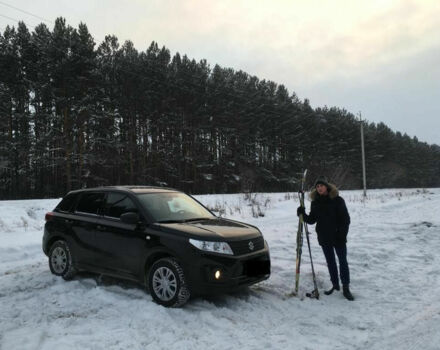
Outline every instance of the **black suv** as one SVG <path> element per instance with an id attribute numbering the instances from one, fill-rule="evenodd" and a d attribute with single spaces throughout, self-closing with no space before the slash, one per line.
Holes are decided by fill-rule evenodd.
<path id="1" fill-rule="evenodd" d="M 52 212 L 47 213 L 43 241 L 43 251 L 49 258 L 49 266 L 52 273 L 67 280 L 73 277 L 76 271 L 82 270 L 120 277 L 140 282 L 146 286 L 157 303 L 174 307 L 181 306 L 193 295 L 199 295 L 226 292 L 267 279 L 270 274 L 270 264 L 269 249 L 261 233 L 256 227 L 242 223 L 217 217 L 191 196 L 173 189 L 150 187 L 123 186 L 88 189 L 69 192 Z"/>

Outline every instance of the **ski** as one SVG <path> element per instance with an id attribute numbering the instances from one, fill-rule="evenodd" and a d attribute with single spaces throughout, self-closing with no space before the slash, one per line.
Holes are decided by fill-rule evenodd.
<path id="1" fill-rule="evenodd" d="M 319 299 L 319 292 L 317 287 L 316 276 L 315 274 L 313 262 L 311 250 L 309 235 L 308 227 L 306 222 L 303 222 L 304 227 L 306 235 L 307 242 L 309 254 L 311 265 L 313 281 L 314 285 L 314 289 L 311 293 L 307 293 L 306 295 L 307 297 Z M 304 193 L 303 191 L 300 195 L 300 202 L 302 207 L 305 207 L 304 202 Z"/>
<path id="2" fill-rule="evenodd" d="M 311 265 L 314 286 L 314 290 L 310 293 L 306 293 L 305 296 L 311 298 L 319 299 L 319 292 L 317 287 L 316 276 L 315 274 L 312 256 L 310 244 L 309 233 L 307 224 L 304 220 L 302 213 L 299 217 L 297 236 L 296 242 L 297 244 L 296 255 L 295 286 L 294 291 L 286 295 L 289 297 L 294 296 L 298 296 L 299 288 L 299 284 L 301 263 L 303 240 L 303 235 L 305 231 L 307 242 Z M 304 191 L 305 184 L 307 172 L 307 168 L 303 174 L 301 184 L 301 189 L 298 194 L 299 198 L 300 206 L 305 208 Z"/>
<path id="3" fill-rule="evenodd" d="M 303 240 L 303 230 L 304 224 L 303 217 L 302 213 L 299 217 L 297 236 L 296 243 L 297 247 L 296 252 L 296 258 L 295 287 L 294 291 L 289 296 L 297 296 L 298 294 L 299 288 L 300 270 L 302 250 Z M 300 193 L 304 193 L 304 189 L 307 172 L 307 168 L 303 174 L 301 182 L 301 186 Z M 302 201 L 301 206 L 304 206 L 304 203 Z"/>

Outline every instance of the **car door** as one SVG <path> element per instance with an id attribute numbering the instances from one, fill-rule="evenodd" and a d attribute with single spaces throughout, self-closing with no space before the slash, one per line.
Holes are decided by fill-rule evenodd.
<path id="1" fill-rule="evenodd" d="M 72 237 L 74 248 L 74 255 L 76 260 L 79 265 L 94 266 L 98 266 L 96 242 L 96 230 L 97 220 L 103 206 L 105 197 L 103 192 L 88 192 L 88 191 L 81 194 L 73 214 L 69 219 L 69 223 L 71 227 Z"/>
<path id="2" fill-rule="evenodd" d="M 128 212 L 134 212 L 141 215 L 139 209 L 135 203 L 127 193 L 119 192 L 108 192 L 106 198 L 102 217 L 98 218 L 96 236 L 96 242 L 99 252 L 99 261 L 100 265 L 108 269 L 124 275 L 137 278 L 141 272 L 146 254 L 147 242 L 145 233 L 138 225 L 125 223 L 120 220 L 121 215 Z"/>

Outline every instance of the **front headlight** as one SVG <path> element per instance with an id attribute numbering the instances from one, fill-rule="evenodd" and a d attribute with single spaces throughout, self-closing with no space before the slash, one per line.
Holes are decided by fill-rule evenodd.
<path id="1" fill-rule="evenodd" d="M 224 242 L 202 241 L 201 240 L 189 239 L 189 241 L 192 245 L 201 250 L 211 252 L 230 255 L 233 255 L 233 252 L 231 248 L 228 243 Z"/>

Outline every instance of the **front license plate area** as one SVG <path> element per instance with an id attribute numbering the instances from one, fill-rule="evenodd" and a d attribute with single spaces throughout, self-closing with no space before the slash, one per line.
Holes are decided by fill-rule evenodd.
<path id="1" fill-rule="evenodd" d="M 259 276 L 270 274 L 270 261 L 268 260 L 250 260 L 245 262 L 244 261 L 243 271 L 244 269 L 244 274 L 250 277 L 254 277 Z"/>

